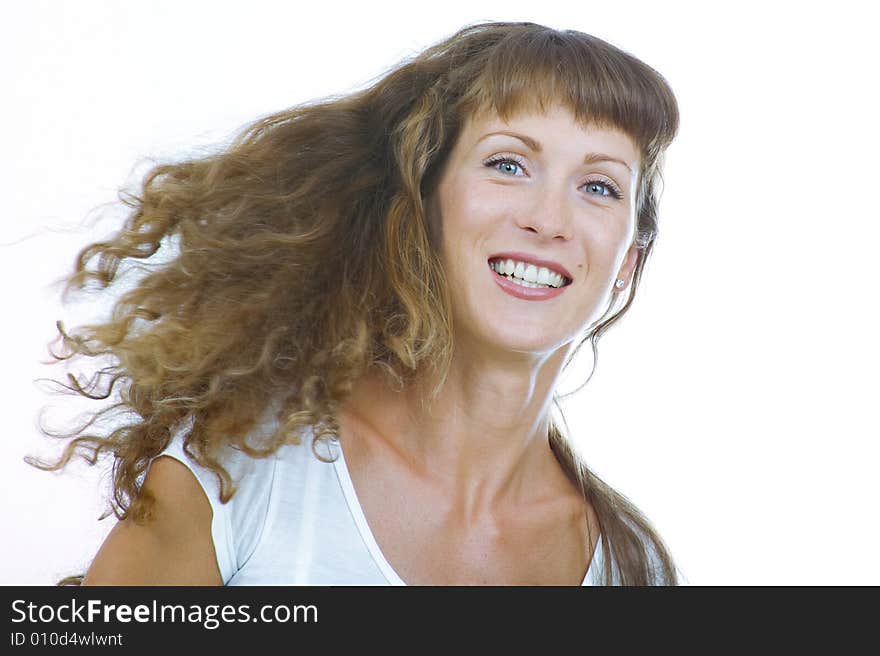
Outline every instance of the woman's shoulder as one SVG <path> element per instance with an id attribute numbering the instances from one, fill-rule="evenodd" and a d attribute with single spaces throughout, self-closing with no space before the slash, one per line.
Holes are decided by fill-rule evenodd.
<path id="1" fill-rule="evenodd" d="M 223 500 L 221 478 L 216 471 L 199 462 L 185 445 L 185 439 L 192 427 L 191 420 L 178 427 L 167 446 L 157 458 L 168 456 L 183 464 L 189 471 L 203 491 L 212 510 L 211 531 L 217 564 L 225 584 L 253 553 L 267 517 L 279 459 L 283 449 L 262 457 L 254 457 L 232 444 L 224 445 L 216 455 L 216 460 L 224 468 L 235 491 L 229 499 Z M 260 423 L 245 441 L 250 444 L 259 444 L 260 438 L 277 429 L 277 424 L 270 421 Z M 284 451 L 283 455 L 289 458 L 291 453 Z"/>
<path id="2" fill-rule="evenodd" d="M 224 583 L 229 581 L 253 555 L 271 522 L 270 517 L 280 495 L 288 500 L 299 492 L 300 487 L 317 484 L 316 476 L 332 474 L 333 468 L 318 468 L 318 461 L 332 459 L 335 451 L 319 441 L 313 448 L 314 432 L 310 425 L 301 429 L 297 437 L 264 457 L 254 457 L 233 444 L 223 445 L 216 459 L 225 468 L 235 492 L 225 503 L 221 497 L 221 480 L 216 472 L 200 463 L 185 447 L 185 438 L 191 428 L 191 421 L 178 427 L 166 449 L 157 458 L 168 455 L 186 466 L 204 492 L 212 509 L 211 531 L 219 569 Z M 245 438 L 245 443 L 256 448 L 263 448 L 277 434 L 279 423 L 272 413 L 268 413 Z"/>
<path id="3" fill-rule="evenodd" d="M 136 521 L 131 516 L 121 520 L 113 527 L 93 560 L 83 581 L 83 585 L 199 585 L 220 583 L 220 575 L 213 558 L 213 545 L 210 538 L 211 509 L 197 482 L 184 466 L 170 458 L 160 458 L 152 463 L 145 477 L 142 490 L 153 499 L 148 518 Z"/>

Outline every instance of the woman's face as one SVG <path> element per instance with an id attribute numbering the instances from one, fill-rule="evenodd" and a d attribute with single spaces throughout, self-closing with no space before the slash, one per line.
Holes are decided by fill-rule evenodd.
<path id="1" fill-rule="evenodd" d="M 545 113 L 523 114 L 506 124 L 496 116 L 482 114 L 466 122 L 440 176 L 436 190 L 429 203 L 429 217 L 441 229 L 441 256 L 451 287 L 456 341 L 509 351 L 547 353 L 573 341 L 606 310 L 619 273 L 627 283 L 638 253 L 631 246 L 636 225 L 635 206 L 639 157 L 637 146 L 623 133 L 578 125 L 567 108 L 555 107 Z M 555 273 L 564 273 L 567 279 L 561 288 L 521 286 L 508 278 L 510 264 L 504 261 L 513 260 L 514 276 L 538 273 L 538 282 L 557 284 Z M 542 261 L 549 271 L 541 272 Z"/>

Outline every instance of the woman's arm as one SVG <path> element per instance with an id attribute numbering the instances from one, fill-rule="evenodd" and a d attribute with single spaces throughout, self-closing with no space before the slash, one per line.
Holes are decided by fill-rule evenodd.
<path id="1" fill-rule="evenodd" d="M 82 585 L 222 585 L 211 533 L 212 511 L 209 501 L 194 475 L 187 467 L 172 457 L 161 456 L 153 462 L 144 481 L 144 488 L 155 497 L 152 518 L 141 526 L 128 519 L 118 522 L 106 538 L 83 580 Z"/>

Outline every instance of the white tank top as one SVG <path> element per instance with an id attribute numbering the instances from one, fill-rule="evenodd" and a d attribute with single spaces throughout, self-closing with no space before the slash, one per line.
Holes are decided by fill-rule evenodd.
<path id="1" fill-rule="evenodd" d="M 315 449 L 324 457 L 338 456 L 334 462 L 324 463 L 311 453 L 312 433 L 305 434 L 300 445 L 286 445 L 270 457 L 255 459 L 230 446 L 222 459 L 229 473 L 238 486 L 236 493 L 226 505 L 219 501 L 219 479 L 213 472 L 198 465 L 182 450 L 182 429 L 177 432 L 168 448 L 161 455 L 172 456 L 190 469 L 204 490 L 213 511 L 212 536 L 219 570 L 225 585 L 406 585 L 383 555 L 367 522 L 352 483 L 340 443 L 333 440 L 331 447 L 318 442 Z M 602 570 L 604 555 L 600 540 L 581 585 L 595 585 Z"/>

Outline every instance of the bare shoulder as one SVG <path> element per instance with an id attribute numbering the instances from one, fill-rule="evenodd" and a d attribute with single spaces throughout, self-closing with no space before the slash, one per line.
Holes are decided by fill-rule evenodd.
<path id="1" fill-rule="evenodd" d="M 160 456 L 152 464 L 144 482 L 144 488 L 154 496 L 155 503 L 152 517 L 142 525 L 128 519 L 118 522 L 108 535 L 92 563 L 83 581 L 83 585 L 222 585 L 211 535 L 212 508 L 203 490 L 193 473 L 183 464 L 170 456 Z"/>

